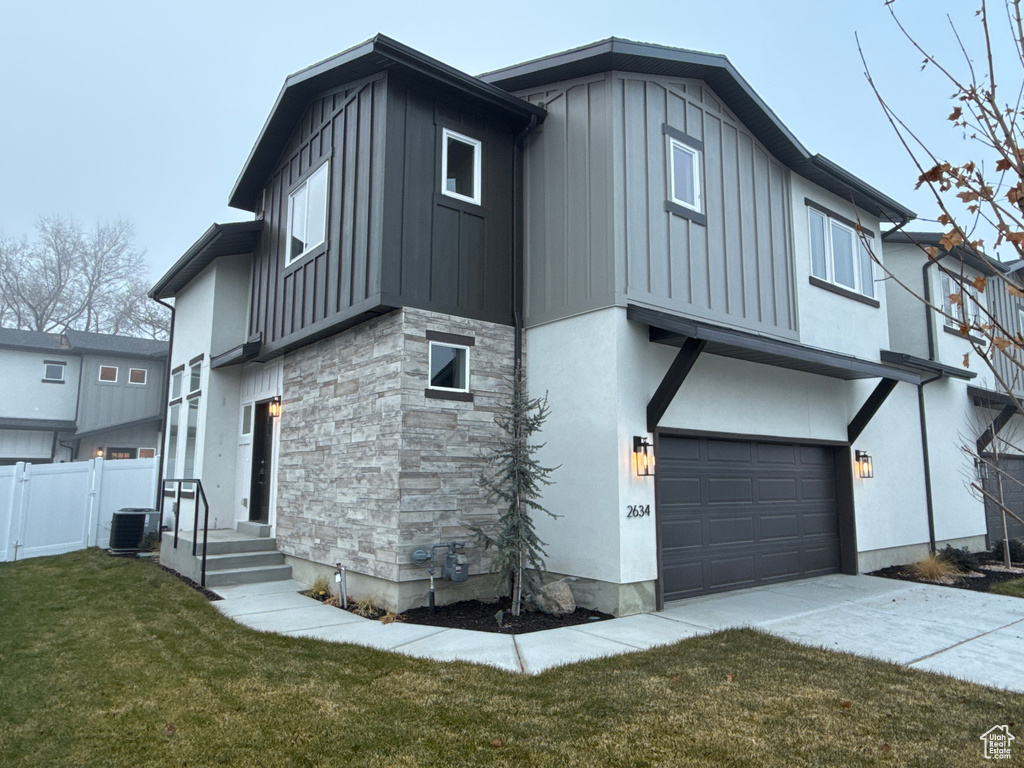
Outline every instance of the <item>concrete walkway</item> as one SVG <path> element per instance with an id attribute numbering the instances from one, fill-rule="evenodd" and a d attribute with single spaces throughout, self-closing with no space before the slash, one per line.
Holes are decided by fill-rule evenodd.
<path id="1" fill-rule="evenodd" d="M 1024 693 L 1024 599 L 862 576 L 835 575 L 671 603 L 664 611 L 515 636 L 399 623 L 383 624 L 325 605 L 297 593 L 306 586 L 294 580 L 214 589 L 225 600 L 212 603 L 225 615 L 253 629 L 366 646 L 440 661 L 465 660 L 518 672 L 536 673 L 552 667 L 599 657 L 642 650 L 731 627 L 750 626 L 792 641 L 874 658 L 949 675 L 990 686 Z"/>

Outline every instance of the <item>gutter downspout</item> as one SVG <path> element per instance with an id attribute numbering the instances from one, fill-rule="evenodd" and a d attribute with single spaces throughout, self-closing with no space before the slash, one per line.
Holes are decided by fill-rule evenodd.
<path id="1" fill-rule="evenodd" d="M 170 321 L 169 344 L 165 367 L 165 373 L 163 377 L 162 396 L 160 403 L 161 412 L 160 429 L 160 442 L 158 454 L 158 466 L 156 496 L 157 508 L 160 514 L 160 518 L 157 529 L 159 539 L 162 541 L 163 515 L 163 488 L 165 455 L 163 449 L 167 434 L 168 399 L 171 368 L 170 364 L 172 357 L 175 326 L 175 307 L 155 297 L 151 297 L 154 301 L 168 309 L 171 314 Z M 176 517 L 179 511 L 175 509 Z"/>
<path id="2" fill-rule="evenodd" d="M 930 458 L 928 444 L 927 422 L 924 387 L 928 384 L 944 377 L 940 372 L 933 377 L 922 381 L 918 386 L 918 398 L 920 427 L 924 465 L 926 506 L 929 534 L 929 551 L 934 553 L 936 549 L 933 500 L 930 467 Z M 936 354 L 935 323 L 928 270 L 949 254 L 945 252 L 932 259 L 928 259 L 922 268 L 923 294 L 925 301 L 926 326 L 928 347 L 928 360 L 934 363 Z"/>
<path id="3" fill-rule="evenodd" d="M 514 337 L 514 364 L 517 369 L 521 367 L 523 348 L 523 317 L 524 293 L 522 284 L 524 268 L 523 198 L 523 150 L 527 136 L 539 123 L 536 115 L 531 115 L 530 122 L 514 139 L 513 166 L 513 248 L 511 269 Z"/>
<path id="4" fill-rule="evenodd" d="M 929 546 L 930 552 L 934 553 L 936 549 L 934 514 L 927 427 L 926 407 L 924 393 L 924 387 L 928 384 L 943 378 L 943 374 L 939 373 L 932 377 L 924 380 L 917 386 L 918 398 L 920 427 L 923 461 L 927 517 L 929 536 Z"/>

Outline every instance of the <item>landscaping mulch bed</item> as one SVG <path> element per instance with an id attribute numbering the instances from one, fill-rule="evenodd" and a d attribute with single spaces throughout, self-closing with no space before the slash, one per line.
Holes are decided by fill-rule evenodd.
<path id="1" fill-rule="evenodd" d="M 867 574 L 870 575 L 894 579 L 982 592 L 990 592 L 992 585 L 1024 577 L 1024 573 L 999 570 L 989 570 L 985 566 L 997 566 L 1002 567 L 1002 561 L 982 556 L 979 560 L 979 569 L 969 574 L 965 574 L 955 581 L 944 583 L 924 579 L 914 573 L 909 565 L 887 567 Z M 1015 568 L 1022 565 L 1018 563 L 1014 563 Z"/>
<path id="2" fill-rule="evenodd" d="M 411 609 L 399 615 L 390 614 L 380 611 L 369 614 L 367 618 L 421 625 L 472 630 L 506 634 L 523 634 L 543 630 L 587 624 L 614 618 L 608 614 L 578 607 L 574 613 L 556 616 L 535 611 L 523 610 L 518 618 L 511 615 L 511 598 L 505 597 L 491 601 L 469 600 L 436 607 L 432 615 L 429 607 Z M 302 592 L 308 596 L 326 603 L 328 596 Z M 349 611 L 354 612 L 354 603 L 350 603 Z M 500 625 L 497 615 L 500 610 L 502 614 Z"/>

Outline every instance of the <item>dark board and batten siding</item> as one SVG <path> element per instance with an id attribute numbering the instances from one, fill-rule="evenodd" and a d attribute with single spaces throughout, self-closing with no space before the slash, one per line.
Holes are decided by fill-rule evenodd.
<path id="1" fill-rule="evenodd" d="M 785 338 L 797 338 L 792 256 L 790 174 L 722 105 L 704 84 L 694 81 L 609 73 L 600 76 L 518 94 L 548 109 L 548 118 L 527 152 L 527 324 L 536 324 L 627 300 Z M 667 171 L 666 125 L 703 142 L 705 225 L 666 211 Z"/>
<path id="2" fill-rule="evenodd" d="M 386 110 L 386 82 L 383 73 L 318 96 L 305 111 L 275 171 L 266 185 L 263 211 L 266 227 L 254 260 L 249 335 L 261 334 L 267 348 L 282 346 L 324 326 L 379 295 L 382 228 L 384 157 L 384 122 Z M 286 267 L 288 195 L 324 162 L 330 162 L 327 240 L 323 247 Z"/>
<path id="3" fill-rule="evenodd" d="M 511 284 L 512 147 L 518 127 L 496 112 L 485 110 L 445 90 L 417 87 L 417 83 L 389 75 L 387 130 L 387 170 L 384 230 L 383 296 L 386 301 L 459 316 L 506 324 L 512 323 Z M 446 128 L 481 141 L 481 205 L 468 203 L 440 194 L 442 129 Z"/>

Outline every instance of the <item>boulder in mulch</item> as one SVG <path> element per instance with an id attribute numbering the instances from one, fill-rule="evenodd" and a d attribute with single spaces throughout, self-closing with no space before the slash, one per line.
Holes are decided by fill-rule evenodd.
<path id="1" fill-rule="evenodd" d="M 573 613 L 576 609 L 575 599 L 569 586 L 565 581 L 557 581 L 546 585 L 537 593 L 533 597 L 534 606 L 541 612 L 553 615 L 561 615 Z"/>

